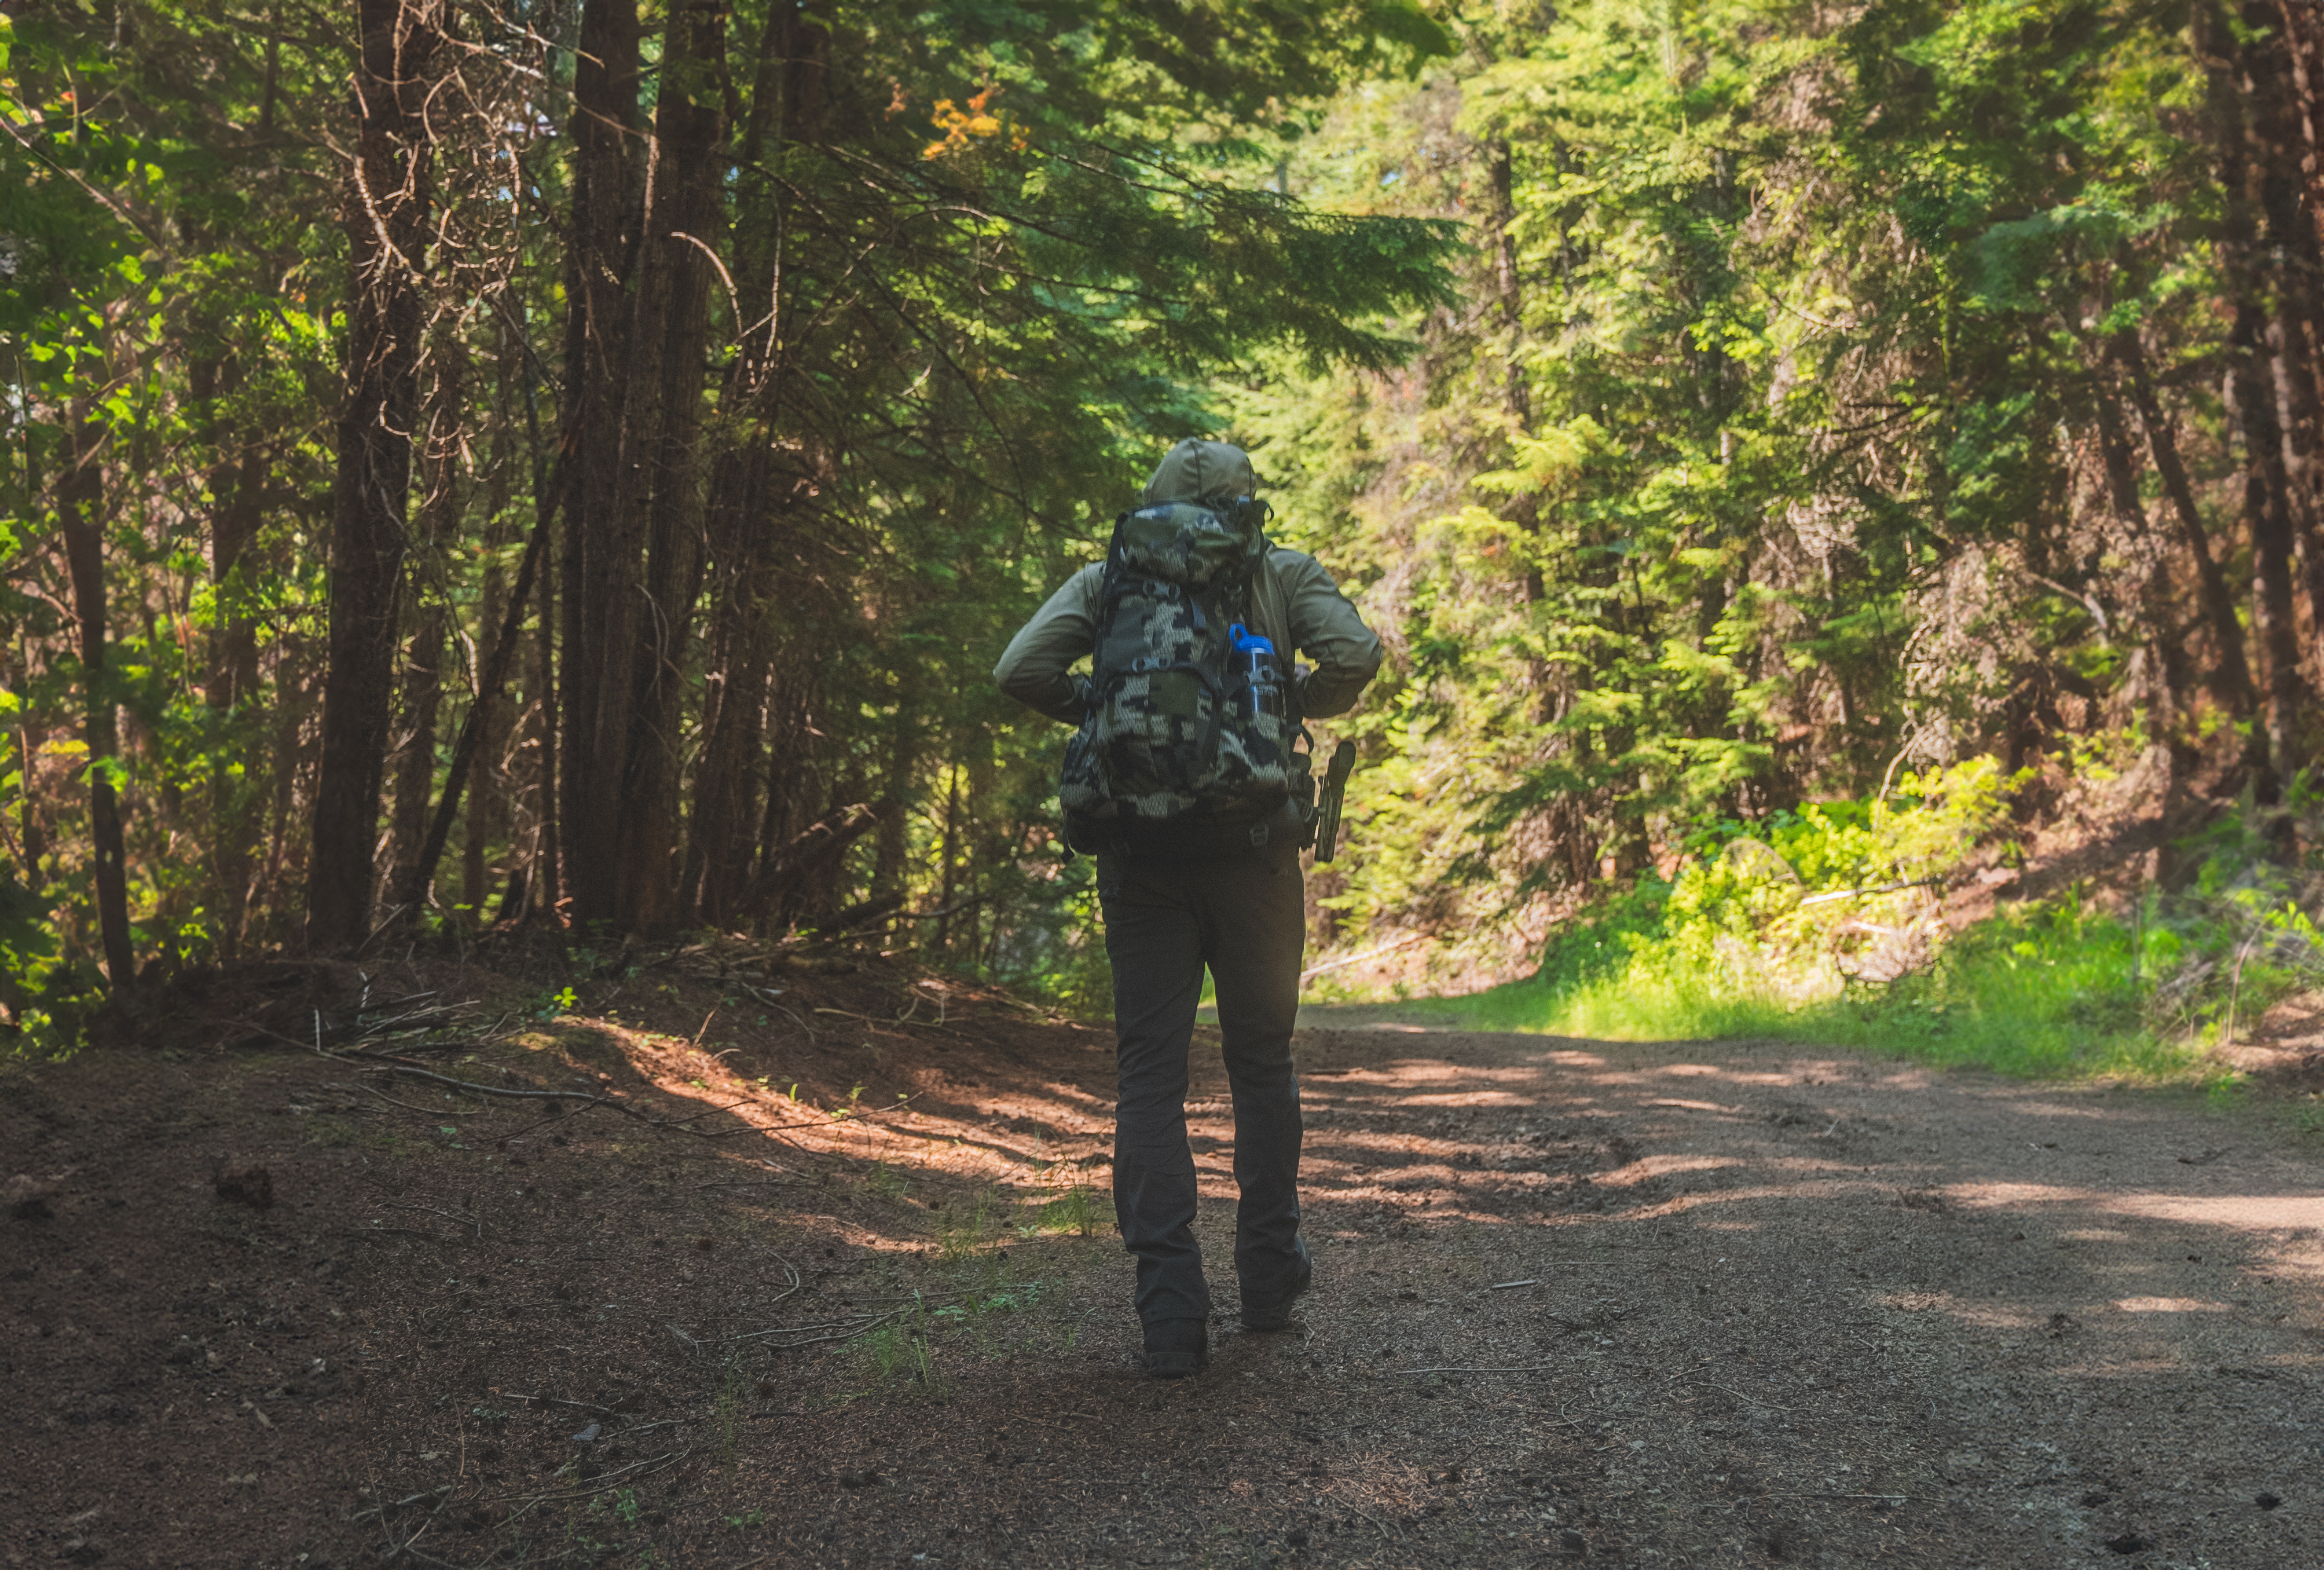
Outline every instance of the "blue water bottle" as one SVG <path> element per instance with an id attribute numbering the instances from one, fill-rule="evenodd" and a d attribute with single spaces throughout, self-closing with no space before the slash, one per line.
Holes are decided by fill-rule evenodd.
<path id="1" fill-rule="evenodd" d="M 1270 640 L 1237 623 L 1230 628 L 1230 641 L 1237 659 L 1238 671 L 1241 678 L 1240 703 L 1248 718 L 1264 714 L 1281 720 L 1286 711 L 1277 653 Z"/>

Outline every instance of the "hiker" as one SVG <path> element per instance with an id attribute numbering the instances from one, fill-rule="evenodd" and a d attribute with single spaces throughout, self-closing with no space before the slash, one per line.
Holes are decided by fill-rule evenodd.
<path id="1" fill-rule="evenodd" d="M 1313 1275 L 1296 1196 L 1303 1128 L 1291 1049 L 1306 923 L 1299 852 L 1314 835 L 1314 793 L 1300 721 L 1347 712 L 1380 666 L 1382 646 L 1317 560 L 1267 540 L 1257 479 L 1246 453 L 1231 444 L 1189 439 L 1176 444 L 1147 483 L 1139 508 L 1119 519 L 1106 560 L 1076 573 L 1012 639 L 993 674 L 1002 692 L 1076 729 L 1059 785 L 1070 848 L 1094 855 L 1114 993 L 1119 1079 L 1114 1184 L 1118 1226 L 1137 1263 L 1135 1296 L 1149 1374 L 1185 1378 L 1206 1362 L 1211 1298 L 1195 1236 L 1196 1178 L 1184 1114 L 1192 1035 L 1205 965 L 1213 977 L 1235 1115 L 1234 1171 L 1240 1191 L 1235 1259 L 1245 1328 L 1279 1330 Z M 1093 656 L 1092 678 L 1077 681 L 1069 668 Z M 1314 661 L 1294 670 L 1295 651 Z"/>

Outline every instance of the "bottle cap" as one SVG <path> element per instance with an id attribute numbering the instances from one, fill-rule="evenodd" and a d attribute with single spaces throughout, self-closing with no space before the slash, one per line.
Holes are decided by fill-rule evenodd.
<path id="1" fill-rule="evenodd" d="M 1269 653 L 1276 652 L 1270 640 L 1262 635 L 1251 633 L 1241 623 L 1234 623 L 1230 628 L 1231 645 L 1239 652 L 1264 651 Z"/>

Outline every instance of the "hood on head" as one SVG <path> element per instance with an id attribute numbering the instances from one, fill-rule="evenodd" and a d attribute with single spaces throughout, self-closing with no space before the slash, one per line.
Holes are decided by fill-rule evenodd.
<path id="1" fill-rule="evenodd" d="M 1162 460 L 1145 487 L 1141 504 L 1150 506 L 1171 502 L 1203 502 L 1253 495 L 1259 484 L 1248 455 L 1240 448 L 1225 443 L 1190 439 L 1176 443 Z"/>

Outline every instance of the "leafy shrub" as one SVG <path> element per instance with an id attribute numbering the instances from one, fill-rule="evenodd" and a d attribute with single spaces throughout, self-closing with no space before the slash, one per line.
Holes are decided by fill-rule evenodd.
<path id="1" fill-rule="evenodd" d="M 2121 912 L 2098 908 L 2080 891 L 2010 905 L 1957 936 L 1945 930 L 1934 886 L 1999 827 L 2012 784 L 1988 759 L 1907 780 L 1891 799 L 1818 804 L 1751 826 L 1729 821 L 1706 827 L 1689 841 L 1693 858 L 1671 882 L 1651 878 L 1601 902 L 1586 920 L 1551 940 L 1535 977 L 1461 1002 L 1460 1013 L 1480 1025 L 1628 1039 L 1775 1035 L 2030 1075 L 2107 1073 L 2148 1077 L 2200 1073 L 2208 1049 L 2236 1035 L 2274 1000 L 2324 983 L 2324 942 L 2313 921 L 2324 873 L 2279 859 L 2281 822 L 2249 809 L 2224 817 L 2179 847 L 2196 870 L 2178 893 L 2150 888 Z M 1887 935 L 1887 970 L 1876 969 L 1859 941 L 1868 931 Z M 2303 792 L 2290 809 L 2306 818 L 2316 806 Z"/>

